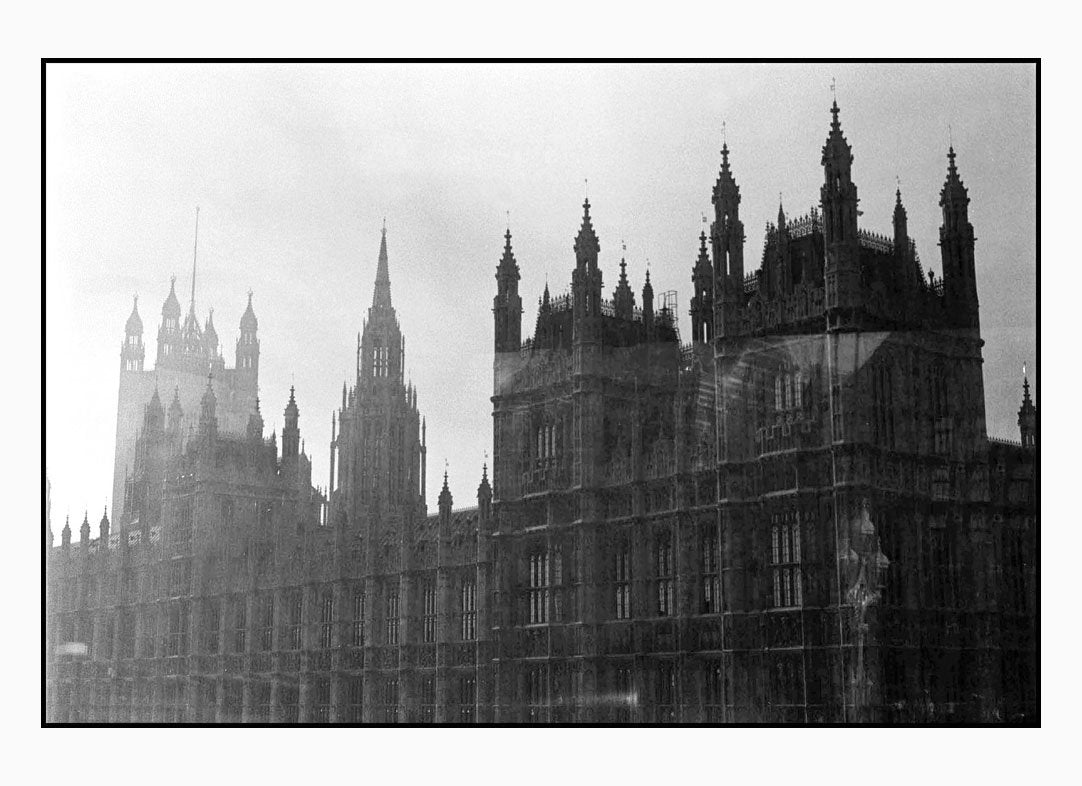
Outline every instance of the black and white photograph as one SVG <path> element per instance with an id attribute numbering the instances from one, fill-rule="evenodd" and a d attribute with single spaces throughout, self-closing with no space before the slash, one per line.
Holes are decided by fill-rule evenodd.
<path id="1" fill-rule="evenodd" d="M 917 726 L 1040 726 L 1040 360 L 1038 338 L 1038 60 L 1021 61 L 819 62 L 376 62 L 43 62 L 43 367 L 41 719 L 42 726 Z"/>

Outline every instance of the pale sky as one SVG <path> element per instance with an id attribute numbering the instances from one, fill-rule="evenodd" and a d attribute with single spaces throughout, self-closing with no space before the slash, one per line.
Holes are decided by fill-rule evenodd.
<path id="1" fill-rule="evenodd" d="M 302 437 L 313 460 L 313 482 L 327 485 L 331 411 L 340 403 L 342 382 L 354 378 L 356 337 L 371 299 L 382 219 L 387 221 L 392 296 L 406 340 L 406 365 L 428 423 L 428 501 L 433 510 L 446 458 L 456 507 L 473 505 L 485 450 L 491 450 L 492 300 L 508 213 L 522 278 L 523 338 L 531 333 L 545 280 L 556 295 L 569 286 L 586 178 L 607 298 L 616 282 L 623 239 L 633 288 L 640 292 L 648 258 L 655 291 L 677 290 L 682 333 L 689 336 L 690 272 L 719 164 L 723 122 L 742 201 L 748 271 L 760 262 L 764 224 L 776 218 L 780 193 L 788 214 L 803 214 L 819 199 L 821 148 L 829 128 L 832 77 L 836 78 L 843 130 L 852 146 L 864 228 L 889 235 L 897 177 L 922 263 L 940 273 L 938 233 L 949 124 L 975 230 L 989 435 L 1016 438 L 1023 361 L 1036 372 L 1036 73 L 1030 65 L 50 65 L 46 75 L 46 464 L 53 491 L 54 532 L 69 511 L 75 533 L 87 507 L 95 526 L 111 492 L 120 345 L 133 294 L 138 292 L 149 368 L 171 273 L 183 303 L 190 284 L 195 206 L 201 207 L 196 312 L 213 316 L 229 367 L 248 288 L 253 290 L 261 342 L 260 392 L 267 433 L 280 427 L 290 385 L 295 383 Z"/>

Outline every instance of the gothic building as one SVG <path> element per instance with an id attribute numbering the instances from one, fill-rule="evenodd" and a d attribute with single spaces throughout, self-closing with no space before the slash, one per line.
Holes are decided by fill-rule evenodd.
<path id="1" fill-rule="evenodd" d="M 139 314 L 137 296 L 125 327 L 125 336 L 121 347 L 120 372 L 112 498 L 116 523 L 123 529 L 133 517 L 127 498 L 126 483 L 134 468 L 136 436 L 143 425 L 144 408 L 156 393 L 160 396 L 172 395 L 172 403 L 179 418 L 175 423 L 184 437 L 195 430 L 201 399 L 209 372 L 218 402 L 218 415 L 222 429 L 234 433 L 243 433 L 258 392 L 259 353 L 258 322 L 253 310 L 251 292 L 240 322 L 240 333 L 235 350 L 235 366 L 227 369 L 219 345 L 219 337 L 213 321 L 213 308 L 201 326 L 195 310 L 195 271 L 193 267 L 191 294 L 187 315 L 181 320 L 182 312 L 175 290 L 176 277 L 171 280 L 169 293 L 163 304 L 154 368 L 146 368 L 142 320 Z"/>
<path id="2" fill-rule="evenodd" d="M 191 316 L 183 333 L 173 292 L 166 303 L 161 336 L 188 336 L 160 346 L 156 383 L 142 371 L 141 326 L 134 312 L 123 358 L 121 409 L 138 403 L 123 432 L 131 437 L 120 474 L 126 531 L 113 533 L 105 515 L 95 540 L 85 516 L 76 546 L 66 523 L 58 547 L 47 537 L 46 720 L 61 722 L 827 723 L 1036 722 L 1038 413 L 1024 379 L 1017 443 L 986 435 L 974 233 L 953 147 L 940 196 L 942 278 L 923 272 L 898 191 L 891 234 L 860 228 L 854 157 L 835 106 L 822 154 L 823 182 L 816 209 L 768 225 L 760 267 L 745 273 L 739 189 L 726 145 L 712 193 L 713 221 L 691 250 L 691 341 L 681 343 L 675 293 L 654 294 L 648 271 L 640 291 L 633 291 L 624 258 L 611 297 L 604 297 L 600 238 L 584 202 L 568 293 L 542 293 L 532 334 L 523 338 L 521 272 L 508 229 L 495 277 L 492 481 L 484 469 L 474 507 L 455 511 L 446 472 L 434 515 L 426 512 L 426 423 L 404 371 L 406 342 L 391 299 L 386 229 L 381 238 L 374 292 L 357 344 L 356 373 L 332 419 L 329 489 L 314 489 L 292 388 L 281 434 L 265 439 L 254 387 L 259 351 L 251 303 L 243 321 L 236 370 L 224 369 Z M 182 374 L 200 379 L 198 405 L 187 403 Z M 124 379 L 147 389 L 125 394 Z"/>

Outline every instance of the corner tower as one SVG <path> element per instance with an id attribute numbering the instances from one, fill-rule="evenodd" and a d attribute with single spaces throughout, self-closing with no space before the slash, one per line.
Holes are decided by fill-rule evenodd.
<path id="1" fill-rule="evenodd" d="M 841 130 L 838 104 L 834 101 L 831 109 L 832 119 L 830 131 L 822 151 L 824 178 L 820 202 L 822 211 L 825 252 L 825 303 L 831 326 L 835 327 L 845 321 L 860 304 L 860 266 L 857 218 L 857 188 L 850 177 L 853 157 L 850 147 Z"/>
<path id="2" fill-rule="evenodd" d="M 388 536 L 401 534 L 401 528 L 424 516 L 424 455 L 421 420 L 417 407 L 416 389 L 404 381 L 404 339 L 391 298 L 386 227 L 382 230 L 372 302 L 358 340 L 355 384 L 351 390 L 343 389 L 343 404 L 337 418 L 339 431 L 332 445 L 332 464 L 336 471 L 331 515 L 335 524 L 350 527 L 383 527 Z"/>

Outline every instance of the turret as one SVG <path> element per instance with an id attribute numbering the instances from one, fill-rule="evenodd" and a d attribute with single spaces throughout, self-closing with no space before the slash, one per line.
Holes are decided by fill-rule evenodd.
<path id="1" fill-rule="evenodd" d="M 896 268 L 900 281 L 904 287 L 917 288 L 920 284 L 920 275 L 911 252 L 907 226 L 907 211 L 903 205 L 899 187 L 896 191 L 896 202 L 893 215 L 893 250 Z"/>
<path id="2" fill-rule="evenodd" d="M 66 515 L 65 520 L 65 524 L 61 533 L 61 547 L 66 550 L 70 548 L 71 540 L 71 530 L 68 517 Z"/>
<path id="3" fill-rule="evenodd" d="M 249 440 L 257 442 L 261 442 L 264 425 L 260 410 L 259 398 L 256 396 L 254 411 L 250 414 L 247 426 L 246 435 Z"/>
<path id="4" fill-rule="evenodd" d="M 690 312 L 692 323 L 692 340 L 698 342 L 710 342 L 713 336 L 713 312 L 714 280 L 713 269 L 707 248 L 707 238 L 704 230 L 700 235 L 700 247 L 698 257 L 692 269 L 692 278 L 694 293 L 691 302 Z"/>
<path id="5" fill-rule="evenodd" d="M 650 280 L 650 275 L 649 268 L 647 268 L 644 287 L 642 293 L 643 306 L 642 309 L 644 328 L 647 334 L 648 338 L 652 337 L 654 326 L 654 307 L 653 309 L 654 296 L 653 289 Z"/>
<path id="6" fill-rule="evenodd" d="M 103 516 L 99 524 L 99 548 L 107 548 L 110 530 L 110 523 L 107 514 L 107 508 L 105 508 L 103 512 Z"/>
<path id="7" fill-rule="evenodd" d="M 951 145 L 948 154 L 948 174 L 941 192 L 942 224 L 940 230 L 940 242 L 943 277 L 945 307 L 957 327 L 979 330 L 979 312 L 974 263 L 974 246 L 975 240 L 973 228 L 968 219 L 968 192 L 958 174 L 955 160 L 956 155 Z"/>
<path id="8" fill-rule="evenodd" d="M 121 369 L 125 371 L 142 371 L 144 367 L 145 349 L 143 342 L 143 325 L 138 310 L 138 296 L 135 295 L 133 305 L 133 309 L 125 325 L 125 337 L 121 352 Z"/>
<path id="9" fill-rule="evenodd" d="M 834 100 L 831 111 L 832 115 L 831 129 L 822 150 L 822 164 L 824 171 L 824 183 L 821 189 L 821 205 L 826 256 L 824 272 L 827 310 L 849 313 L 860 304 L 859 249 L 857 220 L 858 190 L 851 178 L 852 154 L 851 149 L 841 130 L 838 105 Z"/>
<path id="10" fill-rule="evenodd" d="M 723 142 L 721 168 L 712 193 L 712 200 L 715 210 L 715 215 L 711 230 L 711 239 L 713 244 L 715 273 L 719 279 L 726 280 L 733 291 L 740 291 L 743 285 L 744 271 L 743 256 L 744 228 L 739 216 L 740 192 L 730 169 L 728 144 Z"/>
<path id="11" fill-rule="evenodd" d="M 240 320 L 240 334 L 236 347 L 236 367 L 238 374 L 253 378 L 258 378 L 259 356 L 259 341 L 257 336 L 258 322 L 252 306 L 252 297 L 253 293 L 249 290 L 247 306 Z"/>
<path id="12" fill-rule="evenodd" d="M 179 387 L 175 387 L 174 394 L 168 413 L 168 431 L 172 434 L 179 433 L 183 416 L 183 411 L 179 397 Z"/>
<path id="13" fill-rule="evenodd" d="M 212 378 L 208 376 L 208 381 L 206 389 L 201 400 L 201 410 L 199 424 L 200 434 L 210 439 L 216 438 L 218 425 L 216 414 L 216 396 L 213 389 L 212 382 Z"/>
<path id="14" fill-rule="evenodd" d="M 438 498 L 438 507 L 440 519 L 444 523 L 449 522 L 452 509 L 453 499 L 448 484 L 448 475 L 445 469 L 443 486 Z"/>
<path id="15" fill-rule="evenodd" d="M 165 417 L 157 387 L 155 389 L 151 399 L 145 407 L 144 412 L 144 422 L 143 427 L 145 433 L 157 433 L 164 430 L 165 422 Z"/>
<path id="16" fill-rule="evenodd" d="M 284 412 L 284 423 L 282 441 L 282 460 L 291 460 L 297 457 L 299 450 L 299 429 L 298 425 L 299 411 L 295 400 L 294 387 L 290 388 L 290 397 Z"/>
<path id="17" fill-rule="evenodd" d="M 582 205 L 584 211 L 581 226 L 573 246 L 576 257 L 576 267 L 572 276 L 572 291 L 575 341 L 591 341 L 599 338 L 597 322 L 601 315 L 602 274 L 598 267 L 599 241 L 593 227 L 589 211 L 590 205 L 587 198 Z"/>
<path id="18" fill-rule="evenodd" d="M 1037 440 L 1037 411 L 1031 397 L 1028 379 L 1024 371 L 1023 394 L 1023 401 L 1018 414 L 1018 422 L 1022 446 L 1026 449 L 1035 449 Z"/>
<path id="19" fill-rule="evenodd" d="M 618 283 L 613 296 L 615 316 L 619 318 L 630 321 L 634 316 L 635 302 L 634 294 L 629 284 L 626 273 L 626 261 L 622 255 L 620 263 L 620 274 Z"/>
<path id="20" fill-rule="evenodd" d="M 487 461 L 483 466 L 483 475 L 477 491 L 478 506 L 481 520 L 488 521 L 491 514 L 492 491 L 487 474 Z"/>
<path id="21" fill-rule="evenodd" d="M 84 551 L 88 549 L 90 538 L 90 524 L 88 518 L 88 513 L 84 511 L 84 519 L 80 527 L 80 546 Z"/>
<path id="22" fill-rule="evenodd" d="M 213 323 L 213 309 L 210 309 L 205 325 L 203 333 L 203 339 L 205 351 L 209 359 L 212 361 L 217 357 L 219 339 Z"/>
<path id="23" fill-rule="evenodd" d="M 181 344 L 181 332 L 180 321 L 181 311 L 175 291 L 175 276 L 172 276 L 169 293 L 163 304 L 162 313 L 162 320 L 158 336 L 157 364 L 170 361 L 179 355 Z"/>
<path id="24" fill-rule="evenodd" d="M 521 345 L 521 324 L 522 304 L 518 289 L 520 274 L 511 246 L 511 234 L 508 227 L 505 237 L 504 251 L 496 270 L 497 292 L 493 304 L 493 310 L 495 326 L 495 352 L 518 352 Z"/>

